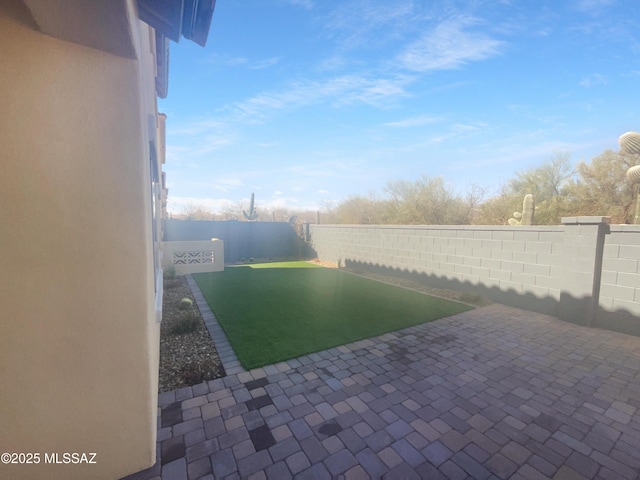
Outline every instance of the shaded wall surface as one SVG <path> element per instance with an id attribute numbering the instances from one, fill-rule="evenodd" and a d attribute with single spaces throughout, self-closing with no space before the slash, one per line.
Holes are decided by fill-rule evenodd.
<path id="1" fill-rule="evenodd" d="M 96 453 L 95 464 L 46 464 L 42 456 L 39 464 L 0 465 L 0 479 L 115 479 L 147 467 L 155 462 L 156 444 L 159 325 L 155 316 L 154 259 L 152 246 L 150 144 L 154 137 L 148 123 L 155 115 L 153 32 L 137 20 L 135 3 L 128 1 L 99 2 L 105 15 L 93 19 L 77 13 L 93 9 L 85 2 L 86 9 L 74 9 L 71 2 L 51 2 L 50 7 L 74 25 L 85 26 L 88 34 L 111 21 L 128 26 L 128 38 L 138 58 L 128 58 L 40 33 L 24 4 L 14 1 L 0 1 L 0 66 L 0 91 L 2 110 L 0 117 L 0 223 L 5 226 L 0 237 L 0 264 L 4 280 L 0 296 L 0 452 L 54 454 L 67 452 Z"/>
<path id="2" fill-rule="evenodd" d="M 602 276 L 599 300 L 600 310 L 598 317 L 598 325 L 603 326 L 613 322 L 623 324 L 623 330 L 637 329 L 640 315 L 640 226 L 634 225 L 611 225 L 610 234 L 605 237 L 602 266 Z"/>
<path id="3" fill-rule="evenodd" d="M 311 245 L 320 259 L 397 275 L 410 276 L 438 287 L 472 290 L 499 302 L 554 315 L 577 324 L 598 326 L 640 335 L 640 281 L 639 256 L 640 226 L 609 226 L 604 217 L 566 217 L 560 226 L 379 226 L 357 225 L 310 225 Z"/>
<path id="4" fill-rule="evenodd" d="M 224 260 L 229 263 L 238 262 L 243 258 L 247 260 L 252 257 L 256 259 L 301 258 L 308 256 L 308 246 L 302 242 L 291 225 L 284 222 L 257 222 L 215 221 L 175 220 L 165 220 L 165 226 L 164 241 L 200 241 L 218 238 L 224 242 Z"/>

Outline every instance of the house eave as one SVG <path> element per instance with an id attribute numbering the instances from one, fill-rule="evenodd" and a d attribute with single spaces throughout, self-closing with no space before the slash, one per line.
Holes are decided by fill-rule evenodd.
<path id="1" fill-rule="evenodd" d="M 39 30 L 45 34 L 63 40 L 108 52 L 125 58 L 138 58 L 134 36 L 136 30 L 134 25 L 138 20 L 133 0 L 67 0 L 63 2 L 53 2 L 49 0 L 22 0 L 29 10 Z"/>
<path id="2" fill-rule="evenodd" d="M 182 36 L 193 41 L 201 46 L 205 46 L 208 36 L 216 0 L 137 0 L 140 19 L 144 21 L 171 40 L 178 42 Z"/>

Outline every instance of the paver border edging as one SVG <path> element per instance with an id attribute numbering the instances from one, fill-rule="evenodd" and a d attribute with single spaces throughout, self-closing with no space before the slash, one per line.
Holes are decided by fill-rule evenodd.
<path id="1" fill-rule="evenodd" d="M 240 363 L 225 333 L 208 304 L 192 275 L 186 275 L 188 284 L 193 294 L 205 324 L 209 332 L 227 376 L 241 373 L 246 371 Z"/>

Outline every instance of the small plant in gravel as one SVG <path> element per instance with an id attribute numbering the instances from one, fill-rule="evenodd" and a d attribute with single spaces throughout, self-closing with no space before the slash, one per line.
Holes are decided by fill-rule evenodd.
<path id="1" fill-rule="evenodd" d="M 174 280 L 176 277 L 176 271 L 174 266 L 172 265 L 171 265 L 163 269 L 163 278 L 169 280 Z"/>
<path id="2" fill-rule="evenodd" d="M 177 307 L 181 310 L 188 310 L 192 308 L 193 306 L 193 301 L 189 298 L 185 297 L 180 300 L 179 307 Z"/>
<path id="3" fill-rule="evenodd" d="M 164 288 L 169 289 L 175 289 L 179 285 L 179 281 L 176 274 L 175 267 L 172 265 L 163 270 L 163 280 Z"/>
<path id="4" fill-rule="evenodd" d="M 208 358 L 204 358 L 182 369 L 180 375 L 185 385 L 195 385 L 215 378 L 216 366 L 212 359 Z"/>
<path id="5" fill-rule="evenodd" d="M 172 334 L 177 335 L 185 334 L 194 332 L 199 329 L 200 324 L 200 320 L 198 316 L 195 312 L 187 312 L 186 314 L 182 315 L 176 323 L 172 326 L 171 331 Z"/>
<path id="6" fill-rule="evenodd" d="M 484 299 L 481 295 L 469 292 L 462 292 L 459 296 L 459 300 L 462 302 L 474 305 L 479 304 L 481 304 L 484 300 Z"/>

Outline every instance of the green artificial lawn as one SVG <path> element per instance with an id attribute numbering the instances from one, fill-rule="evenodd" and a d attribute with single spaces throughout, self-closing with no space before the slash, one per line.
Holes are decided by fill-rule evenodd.
<path id="1" fill-rule="evenodd" d="M 459 313 L 474 307 L 348 274 L 335 269 L 324 268 L 305 262 L 285 262 L 227 267 L 223 272 L 193 274 L 195 279 L 208 303 L 218 319 L 244 368 L 249 369 L 267 365 Z"/>

